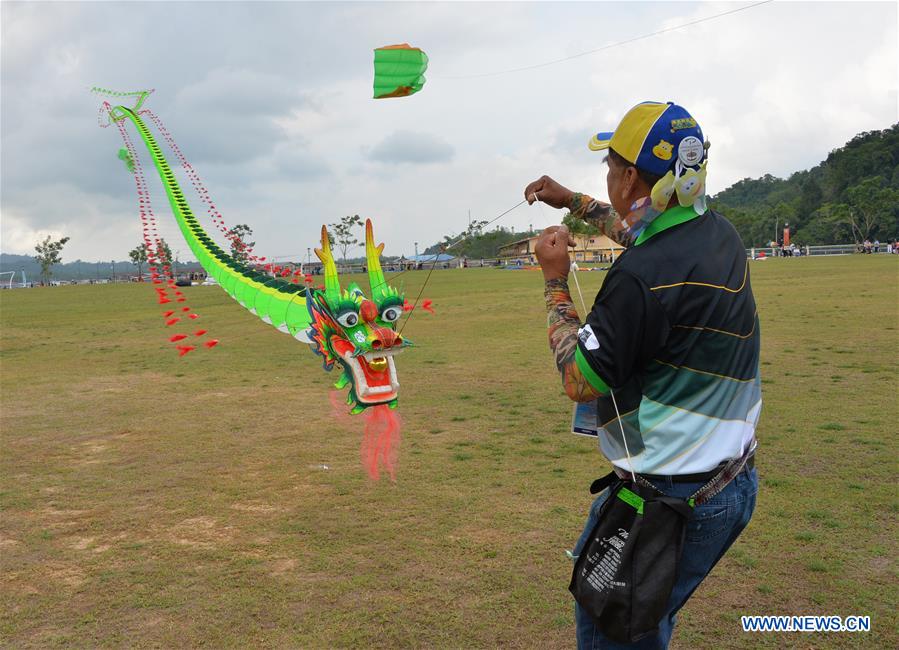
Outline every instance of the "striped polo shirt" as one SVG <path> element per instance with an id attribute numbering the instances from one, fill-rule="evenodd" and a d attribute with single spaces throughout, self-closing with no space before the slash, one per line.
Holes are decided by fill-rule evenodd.
<path id="1" fill-rule="evenodd" d="M 607 393 L 611 387 L 621 418 L 617 418 L 611 394 L 598 398 L 600 451 L 616 466 L 640 473 L 673 475 L 706 472 L 727 460 L 739 457 L 752 445 L 761 407 L 759 367 L 760 336 L 757 310 L 751 288 L 747 256 L 740 237 L 725 218 L 710 210 L 699 216 L 690 208 L 676 206 L 656 218 L 612 266 L 580 333 L 576 361 L 583 375 L 596 388 Z"/>

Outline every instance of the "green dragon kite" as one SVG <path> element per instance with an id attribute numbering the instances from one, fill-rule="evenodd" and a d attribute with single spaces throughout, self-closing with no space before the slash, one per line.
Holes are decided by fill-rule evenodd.
<path id="1" fill-rule="evenodd" d="M 380 262 L 383 244 L 375 245 L 371 220 L 366 221 L 366 256 L 371 295 L 368 299 L 357 284 L 341 287 L 326 228 L 321 229 L 321 248 L 315 251 L 323 265 L 324 285 L 322 289 L 292 283 L 236 261 L 211 239 L 195 217 L 184 196 L 177 180 L 153 135 L 141 117 L 146 113 L 161 127 L 155 116 L 147 109 L 140 110 L 149 91 L 122 93 L 93 89 L 109 96 L 137 96 L 134 109 L 104 102 L 103 109 L 118 127 L 127 147 L 120 156 L 127 162 L 135 155 L 125 125 L 126 119 L 132 123 L 146 146 L 161 180 L 177 223 L 191 250 L 207 273 L 236 301 L 268 324 L 311 345 L 314 352 L 322 357 L 324 368 L 329 371 L 339 365 L 342 373 L 335 385 L 338 389 L 348 388 L 347 403 L 354 415 L 374 406 L 396 407 L 399 386 L 393 356 L 410 345 L 396 330 L 397 321 L 404 311 L 404 296 L 386 283 Z M 133 170 L 138 179 L 141 219 L 145 220 L 145 206 L 150 202 L 140 167 L 136 165 Z"/>

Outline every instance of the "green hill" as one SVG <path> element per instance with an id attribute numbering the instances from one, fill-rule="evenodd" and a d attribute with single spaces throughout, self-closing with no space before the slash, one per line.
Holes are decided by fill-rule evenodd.
<path id="1" fill-rule="evenodd" d="M 884 130 L 861 133 L 840 148 L 833 150 L 823 162 L 809 170 L 796 172 L 785 180 L 769 174 L 757 179 L 743 179 L 711 198 L 711 207 L 720 211 L 734 224 L 747 247 L 767 245 L 777 232 L 781 236 L 784 223 L 789 223 L 792 239 L 803 244 L 823 244 L 859 242 L 867 238 L 887 241 L 899 237 L 899 123 Z"/>

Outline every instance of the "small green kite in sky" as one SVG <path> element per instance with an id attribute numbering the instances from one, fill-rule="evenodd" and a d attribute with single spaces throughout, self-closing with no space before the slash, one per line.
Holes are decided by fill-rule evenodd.
<path id="1" fill-rule="evenodd" d="M 427 69 L 428 57 L 422 50 L 405 43 L 374 49 L 374 98 L 404 97 L 419 92 L 425 83 L 424 73 Z"/>

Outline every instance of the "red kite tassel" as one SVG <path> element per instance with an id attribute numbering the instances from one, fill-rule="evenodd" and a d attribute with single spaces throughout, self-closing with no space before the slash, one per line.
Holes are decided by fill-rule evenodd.
<path id="1" fill-rule="evenodd" d="M 162 315 L 166 318 L 167 318 L 171 317 L 174 313 L 173 309 L 168 311 L 167 311 Z"/>
<path id="2" fill-rule="evenodd" d="M 203 344 L 208 348 L 212 348 L 214 347 L 220 342 L 216 339 L 212 339 L 207 341 Z"/>
<path id="3" fill-rule="evenodd" d="M 397 454 L 400 441 L 401 422 L 398 415 L 385 404 L 368 408 L 363 412 L 364 424 L 364 436 L 360 452 L 363 464 L 370 478 L 378 480 L 380 467 L 386 470 L 391 480 L 395 481 Z"/>
<path id="4" fill-rule="evenodd" d="M 200 315 L 193 313 L 192 313 L 187 316 L 191 319 L 194 320 L 200 317 L 198 316 Z"/>
<path id="5" fill-rule="evenodd" d="M 179 351 L 179 357 L 182 357 L 191 351 L 195 349 L 195 346 L 184 345 L 176 346 Z"/>
<path id="6" fill-rule="evenodd" d="M 194 333 L 195 336 L 201 336 L 208 332 L 204 329 L 200 329 L 195 332 Z"/>
<path id="7" fill-rule="evenodd" d="M 170 343 L 171 342 L 176 342 L 184 339 L 188 336 L 184 334 L 176 334 L 169 338 Z"/>
<path id="8" fill-rule="evenodd" d="M 168 320 L 166 323 L 167 326 L 171 326 L 180 321 L 180 318 L 176 318 L 178 317 Z"/>

